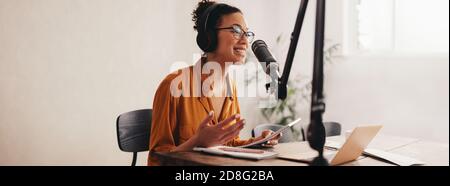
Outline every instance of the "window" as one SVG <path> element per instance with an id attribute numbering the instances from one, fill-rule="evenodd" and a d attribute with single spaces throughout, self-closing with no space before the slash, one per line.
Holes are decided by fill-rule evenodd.
<path id="1" fill-rule="evenodd" d="M 413 53 L 426 54 L 448 54 L 449 46 L 449 0 L 360 0 L 355 3 L 357 14 L 356 24 L 358 37 L 354 38 L 358 51 L 378 52 Z"/>

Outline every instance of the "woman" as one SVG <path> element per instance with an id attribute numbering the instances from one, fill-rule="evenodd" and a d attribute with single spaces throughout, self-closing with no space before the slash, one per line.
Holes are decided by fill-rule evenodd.
<path id="1" fill-rule="evenodd" d="M 167 76 L 160 84 L 155 94 L 153 106 L 153 117 L 151 129 L 150 152 L 170 151 L 175 152 L 192 150 L 195 146 L 207 147 L 219 145 L 237 146 L 244 145 L 263 138 L 271 134 L 270 130 L 264 131 L 261 136 L 244 140 L 239 139 L 238 134 L 245 124 L 245 120 L 240 116 L 239 104 L 237 99 L 235 85 L 229 79 L 227 74 L 230 64 L 242 64 L 245 60 L 246 52 L 255 34 L 249 32 L 242 13 L 238 8 L 229 5 L 203 0 L 193 12 L 194 29 L 198 31 L 197 43 L 204 53 L 203 57 L 194 65 Z M 158 160 L 149 153 L 148 165 L 159 165 Z M 277 144 L 280 135 L 265 144 L 270 147 Z M 204 73 L 205 71 L 209 72 L 214 69 L 214 73 Z"/>

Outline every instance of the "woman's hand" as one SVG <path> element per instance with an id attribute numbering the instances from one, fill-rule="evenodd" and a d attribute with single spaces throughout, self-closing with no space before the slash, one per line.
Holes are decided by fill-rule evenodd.
<path id="1" fill-rule="evenodd" d="M 198 129 L 194 137 L 196 145 L 202 147 L 209 147 L 218 145 L 222 145 L 238 136 L 240 131 L 244 128 L 245 120 L 241 120 L 235 123 L 234 125 L 228 126 L 231 122 L 235 120 L 240 118 L 239 114 L 234 115 L 222 121 L 216 125 L 212 125 L 210 124 L 214 116 L 214 112 L 210 112 L 210 114 L 203 120 Z"/>
<path id="2" fill-rule="evenodd" d="M 278 140 L 281 138 L 282 134 L 281 132 L 280 134 L 274 137 L 265 143 L 261 145 L 264 147 L 272 147 L 278 144 Z M 271 130 L 264 130 L 259 137 L 258 137 L 254 140 L 261 140 L 267 137 L 268 136 L 272 135 L 274 132 Z"/>

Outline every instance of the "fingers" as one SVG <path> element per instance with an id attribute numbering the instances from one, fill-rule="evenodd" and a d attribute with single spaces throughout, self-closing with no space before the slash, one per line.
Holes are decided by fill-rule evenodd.
<path id="1" fill-rule="evenodd" d="M 223 134 L 226 135 L 234 132 L 237 131 L 239 132 L 244 126 L 245 124 L 245 120 L 240 120 L 242 121 L 239 121 L 233 125 L 225 129 L 223 129 Z"/>
<path id="2" fill-rule="evenodd" d="M 236 130 L 231 133 L 224 135 L 220 140 L 222 144 L 224 144 L 231 140 L 235 138 L 239 135 L 240 131 L 243 128 L 238 129 L 240 130 Z"/>
<path id="3" fill-rule="evenodd" d="M 244 126 L 246 121 L 247 120 L 241 120 L 236 123 L 227 128 L 226 128 L 222 130 L 226 133 L 231 132 L 239 128 Z"/>
<path id="4" fill-rule="evenodd" d="M 280 134 L 273 138 L 273 139 L 278 140 L 282 137 L 282 133 L 280 133 Z"/>
<path id="5" fill-rule="evenodd" d="M 278 140 L 270 140 L 266 143 L 262 144 L 263 147 L 272 147 L 278 144 Z"/>
<path id="6" fill-rule="evenodd" d="M 272 147 L 278 144 L 278 140 L 281 138 L 282 134 L 281 132 L 280 134 L 274 137 L 265 143 L 261 145 L 264 147 Z M 272 135 L 274 132 L 271 130 L 266 130 L 262 132 L 261 136 L 264 138 L 266 138 L 268 136 Z"/>
<path id="7" fill-rule="evenodd" d="M 274 145 L 278 144 L 278 140 L 276 139 L 272 139 L 274 140 L 269 140 L 269 144 L 268 142 L 269 145 Z"/>
<path id="8" fill-rule="evenodd" d="M 221 137 L 219 140 L 221 144 L 225 144 L 235 138 L 235 135 L 236 137 L 239 133 L 234 132 L 229 134 L 228 134 Z"/>
<path id="9" fill-rule="evenodd" d="M 238 122 L 232 126 L 226 129 L 226 131 L 222 137 L 219 139 L 224 143 L 234 138 L 239 135 L 240 132 L 243 128 L 245 124 L 245 120 L 243 120 Z"/>
<path id="10" fill-rule="evenodd" d="M 208 125 L 213 119 L 214 113 L 212 110 L 205 119 L 201 122 L 200 127 L 200 128 L 204 128 L 204 127 L 208 126 Z"/>
<path id="11" fill-rule="evenodd" d="M 271 135 L 273 132 L 272 130 L 264 130 L 261 135 L 263 138 L 267 138 L 266 137 Z"/>
<path id="12" fill-rule="evenodd" d="M 271 130 L 264 130 L 261 135 L 262 135 L 263 138 L 267 138 L 265 137 L 272 135 L 274 132 Z M 276 139 L 277 140 L 281 138 L 282 134 L 283 133 L 279 133 L 278 135 L 272 138 L 272 139 Z"/>
<path id="13" fill-rule="evenodd" d="M 239 119 L 240 117 L 240 115 L 238 114 L 236 114 L 220 122 L 217 126 L 218 128 L 222 128 L 224 127 L 236 119 Z"/>

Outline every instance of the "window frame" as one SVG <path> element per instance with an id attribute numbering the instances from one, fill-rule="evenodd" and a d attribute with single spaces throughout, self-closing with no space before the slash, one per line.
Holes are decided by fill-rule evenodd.
<path id="1" fill-rule="evenodd" d="M 425 51 L 427 52 L 403 52 L 396 47 L 397 44 L 396 37 L 396 8 L 398 5 L 396 0 L 392 0 L 392 15 L 395 17 L 392 17 L 393 21 L 392 30 L 392 38 L 390 50 L 376 50 L 364 49 L 360 47 L 359 40 L 360 35 L 359 32 L 359 15 L 358 6 L 361 0 L 342 0 L 343 6 L 338 10 L 342 15 L 343 23 L 340 28 L 331 28 L 334 29 L 340 29 L 343 34 L 339 37 L 343 37 L 335 39 L 341 42 L 342 48 L 336 56 L 346 58 L 352 57 L 365 58 L 380 58 L 381 56 L 384 58 L 401 59 L 414 57 L 419 58 L 448 59 L 449 53 L 447 52 L 434 52 L 436 53 Z"/>

